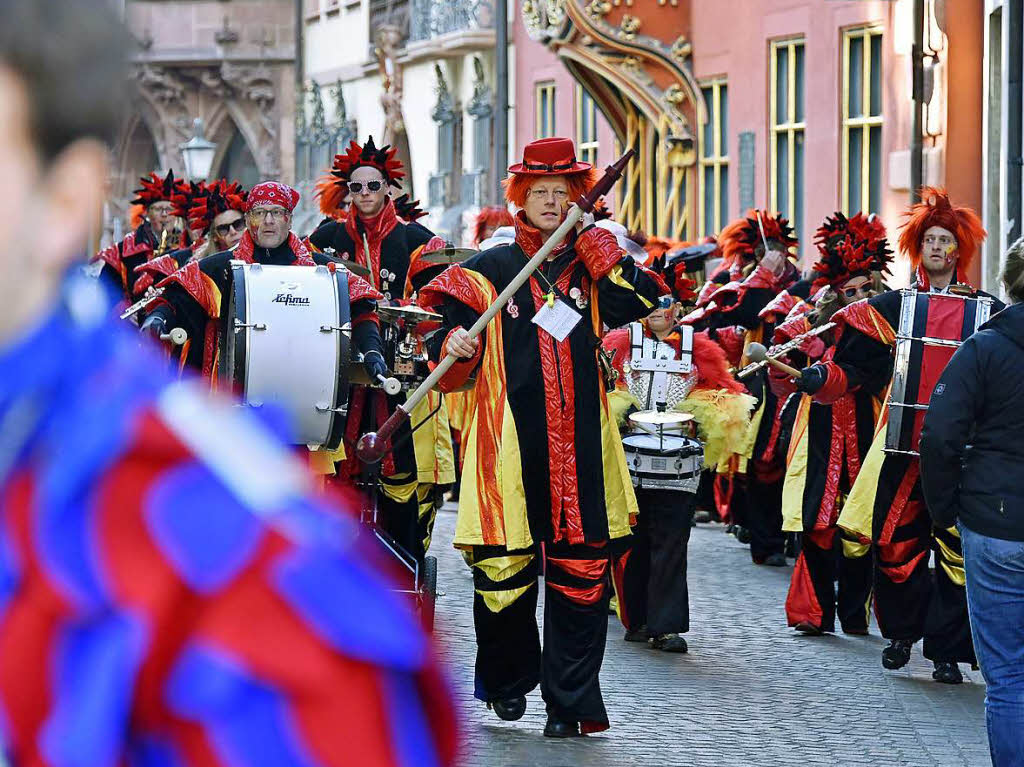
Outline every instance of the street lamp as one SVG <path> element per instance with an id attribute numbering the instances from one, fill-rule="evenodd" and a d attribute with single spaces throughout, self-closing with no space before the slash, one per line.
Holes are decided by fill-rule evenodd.
<path id="1" fill-rule="evenodd" d="M 207 140 L 203 134 L 203 121 L 197 117 L 193 123 L 193 138 L 179 146 L 184 159 L 185 173 L 190 181 L 205 181 L 210 175 L 217 145 Z"/>

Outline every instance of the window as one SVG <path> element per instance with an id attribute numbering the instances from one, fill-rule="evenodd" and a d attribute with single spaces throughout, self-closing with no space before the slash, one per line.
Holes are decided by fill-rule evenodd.
<path id="1" fill-rule="evenodd" d="M 580 161 L 596 166 L 599 146 L 597 131 L 597 109 L 594 100 L 584 88 L 577 86 L 576 95 L 577 147 Z"/>
<path id="2" fill-rule="evenodd" d="M 865 213 L 877 212 L 880 206 L 882 163 L 882 31 L 877 28 L 860 28 L 844 32 L 843 39 L 841 177 L 841 190 L 842 210 L 848 215 L 861 211 Z"/>
<path id="3" fill-rule="evenodd" d="M 729 179 L 728 154 L 728 109 L 727 105 L 728 87 L 725 79 L 718 79 L 703 85 L 701 89 L 708 113 L 708 120 L 702 127 L 700 147 L 700 165 L 699 228 L 701 236 L 716 235 L 729 220 L 728 201 Z"/>
<path id="4" fill-rule="evenodd" d="M 770 168 L 770 207 L 780 212 L 790 221 L 798 238 L 802 235 L 804 184 L 803 180 L 804 162 L 804 133 L 806 127 L 804 105 L 804 84 L 805 48 L 803 38 L 771 42 L 770 55 L 770 142 L 769 146 Z"/>
<path id="5" fill-rule="evenodd" d="M 554 137 L 555 133 L 555 83 L 540 83 L 535 86 L 536 133 L 536 138 Z"/>

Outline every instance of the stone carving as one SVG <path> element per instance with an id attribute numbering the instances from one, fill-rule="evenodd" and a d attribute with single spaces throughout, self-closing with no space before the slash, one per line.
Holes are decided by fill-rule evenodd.
<path id="1" fill-rule="evenodd" d="M 403 66 L 397 61 L 403 45 L 401 26 L 395 23 L 385 22 L 378 26 L 375 33 L 375 46 L 374 50 L 382 80 L 381 104 L 383 109 L 385 121 L 382 141 L 377 144 L 389 144 L 396 148 L 398 158 L 406 170 L 406 176 L 403 182 L 403 190 L 412 196 L 413 192 L 412 183 L 411 154 L 402 111 L 402 103 L 404 88 Z"/>

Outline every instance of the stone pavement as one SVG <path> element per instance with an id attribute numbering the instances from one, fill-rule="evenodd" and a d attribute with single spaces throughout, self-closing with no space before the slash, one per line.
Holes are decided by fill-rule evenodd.
<path id="1" fill-rule="evenodd" d="M 745 765 L 768 767 L 779 765 L 967 765 L 980 767 L 989 764 L 983 706 L 984 686 L 980 673 L 965 669 L 965 684 L 957 687 L 935 683 L 917 644 L 911 664 L 896 673 L 882 670 L 879 659 L 884 642 L 873 625 L 871 637 L 802 637 L 786 627 L 783 606 L 792 568 L 764 568 L 751 565 L 747 548 L 725 534 L 721 525 L 702 525 L 695 529 L 690 544 L 691 631 L 689 655 L 670 655 L 622 640 L 622 627 L 612 616 L 601 681 L 612 726 L 606 733 L 568 741 L 555 741 L 542 737 L 545 715 L 539 689 L 528 696 L 528 711 L 520 722 L 504 723 L 472 697 L 472 673 L 475 648 L 471 606 L 472 578 L 460 555 L 451 548 L 455 514 L 443 511 L 438 517 L 431 553 L 439 558 L 439 590 L 436 631 L 449 664 L 463 716 L 463 764 L 473 767 L 661 766 Z"/>

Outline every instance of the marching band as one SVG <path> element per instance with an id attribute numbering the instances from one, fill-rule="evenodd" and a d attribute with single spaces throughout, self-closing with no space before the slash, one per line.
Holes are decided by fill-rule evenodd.
<path id="1" fill-rule="evenodd" d="M 685 243 L 650 238 L 593 215 L 627 157 L 600 179 L 566 138 L 543 139 L 527 145 L 505 181 L 507 206 L 482 210 L 471 238 L 480 249 L 454 247 L 420 225 L 418 203 L 394 195 L 404 174 L 394 149 L 368 139 L 339 155 L 317 189 L 325 219 L 307 238 L 289 230 L 298 192 L 272 181 L 246 191 L 227 179 L 197 184 L 151 174 L 137 191 L 143 219 L 125 239 L 94 256 L 101 279 L 115 286 L 129 309 L 122 315 L 165 346 L 176 362 L 253 408 L 274 403 L 289 415 L 291 442 L 305 453 L 326 488 L 353 489 L 360 497 L 361 520 L 409 570 L 408 590 L 430 624 L 437 566 L 429 555 L 434 517 L 458 481 L 455 544 L 474 573 L 475 695 L 505 721 L 523 717 L 527 693 L 539 685 L 547 710 L 546 736 L 571 737 L 609 728 L 599 681 L 611 604 L 629 640 L 677 654 L 688 650 L 687 546 L 698 509 L 726 525 L 760 566 L 795 565 L 780 619 L 807 636 L 834 632 L 867 635 L 872 611 L 888 644 L 881 656 L 886 669 L 903 667 L 920 638 L 937 682 L 960 683 L 959 663 L 975 663 L 966 609 L 963 562 L 957 529 L 932 524 L 921 488 L 918 444 L 929 397 L 952 351 L 1003 306 L 966 282 L 966 270 L 985 234 L 974 212 L 954 205 L 942 189 L 924 189 L 897 242 L 916 270 L 911 287 L 888 288 L 893 253 L 885 226 L 875 215 L 831 215 L 816 232 L 817 261 L 801 272 L 789 222 L 768 210 L 751 210 L 707 242 Z M 546 580 L 543 635 L 535 620 L 540 576 Z"/>

